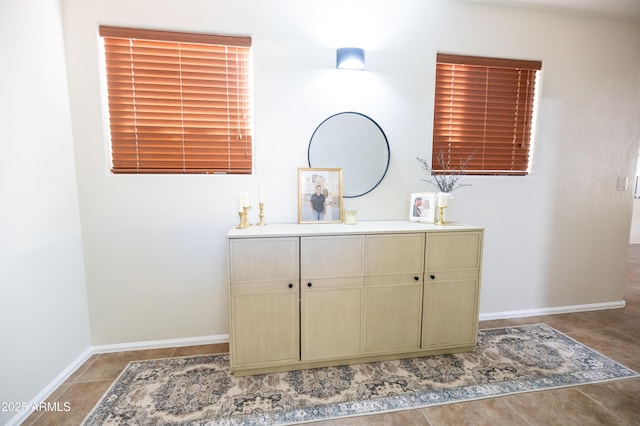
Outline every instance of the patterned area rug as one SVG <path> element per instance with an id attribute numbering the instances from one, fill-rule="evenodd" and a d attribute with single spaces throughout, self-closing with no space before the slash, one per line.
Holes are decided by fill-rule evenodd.
<path id="1" fill-rule="evenodd" d="M 84 425 L 114 425 L 118 424 L 261 425 L 287 424 L 408 409 L 605 381 L 638 376 L 635 372 L 594 351 L 546 325 L 534 325 L 483 330 L 479 331 L 478 346 L 473 352 L 344 366 L 322 368 L 252 376 L 236 377 L 230 374 L 228 354 L 224 354 L 131 362 L 85 420 Z"/>

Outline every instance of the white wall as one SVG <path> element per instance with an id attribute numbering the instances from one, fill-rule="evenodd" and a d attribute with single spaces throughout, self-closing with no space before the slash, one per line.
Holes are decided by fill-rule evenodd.
<path id="1" fill-rule="evenodd" d="M 28 403 L 90 346 L 87 301 L 70 116 L 60 9 L 56 0 L 0 1 L 0 127 L 2 131 L 0 138 L 0 347 L 0 402 L 4 403 L 0 416 L 0 424 L 4 424 L 17 413 L 7 403 Z"/>
<path id="2" fill-rule="evenodd" d="M 534 161 L 530 177 L 470 177 L 464 180 L 473 185 L 456 193 L 451 213 L 453 219 L 487 227 L 480 312 L 484 314 L 621 301 L 623 293 L 626 246 L 629 234 L 632 200 L 630 191 L 616 192 L 616 176 L 634 176 L 639 137 L 640 85 L 640 27 L 628 23 L 452 0 L 322 0 L 301 1 L 287 0 L 136 0 L 62 0 L 86 271 L 93 344 L 103 344 L 227 334 L 228 330 L 226 279 L 225 234 L 236 222 L 237 193 L 248 190 L 255 198 L 259 180 L 264 180 L 267 223 L 297 221 L 297 168 L 306 166 L 307 143 L 315 127 L 328 115 L 347 110 L 363 112 L 376 120 L 388 135 L 392 158 L 387 177 L 373 193 L 345 201 L 345 208 L 358 208 L 360 220 L 407 218 L 409 192 L 429 191 L 415 157 L 430 157 L 435 52 L 453 53 L 543 60 L 543 74 Z M 108 129 L 102 87 L 97 25 L 102 24 L 253 36 L 254 45 L 255 121 L 255 176 L 113 176 L 108 169 Z M 352 44 L 366 49 L 366 72 L 335 71 L 335 48 Z"/>
<path id="3" fill-rule="evenodd" d="M 633 206 L 631 228 L 629 242 L 631 244 L 640 244 L 640 199 L 633 199 Z"/>

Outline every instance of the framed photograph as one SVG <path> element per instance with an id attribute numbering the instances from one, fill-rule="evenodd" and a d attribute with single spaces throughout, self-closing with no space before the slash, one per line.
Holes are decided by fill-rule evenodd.
<path id="1" fill-rule="evenodd" d="M 342 184 L 342 168 L 299 168 L 298 171 L 299 202 L 298 207 L 298 217 L 299 223 L 338 223 L 342 222 L 343 209 L 342 199 L 343 195 Z"/>
<path id="2" fill-rule="evenodd" d="M 425 222 L 432 223 L 435 221 L 436 199 L 436 194 L 431 192 L 431 193 L 410 193 L 409 220 L 413 222 Z"/>

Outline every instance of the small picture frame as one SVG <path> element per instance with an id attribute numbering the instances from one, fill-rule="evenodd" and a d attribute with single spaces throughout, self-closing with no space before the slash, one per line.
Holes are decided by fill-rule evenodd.
<path id="1" fill-rule="evenodd" d="M 427 193 L 410 193 L 409 216 L 409 220 L 413 222 L 421 222 L 434 223 L 435 219 L 436 203 L 436 194 L 432 192 Z"/>
<path id="2" fill-rule="evenodd" d="M 343 219 L 343 209 L 342 168 L 298 168 L 298 219 L 299 223 L 341 223 Z"/>

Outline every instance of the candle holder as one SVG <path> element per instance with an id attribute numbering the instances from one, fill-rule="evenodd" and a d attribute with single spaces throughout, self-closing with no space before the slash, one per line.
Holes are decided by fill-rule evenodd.
<path id="1" fill-rule="evenodd" d="M 244 224 L 245 219 L 244 218 L 244 212 L 240 211 L 238 213 L 240 222 L 239 223 L 235 228 L 238 229 L 243 229 L 247 227 Z"/>
<path id="2" fill-rule="evenodd" d="M 258 226 L 264 226 L 267 224 L 263 221 L 264 213 L 263 215 L 264 202 L 259 202 L 259 222 L 255 225 Z"/>
<path id="3" fill-rule="evenodd" d="M 436 221 L 436 225 L 444 225 L 446 224 L 444 220 L 444 209 L 448 206 L 438 206 L 439 208 L 439 218 L 437 222 Z"/>
<path id="4" fill-rule="evenodd" d="M 244 228 L 251 226 L 252 226 L 252 224 L 248 222 L 248 214 L 247 210 L 251 208 L 251 206 L 243 206 L 243 217 L 242 224 Z"/>

